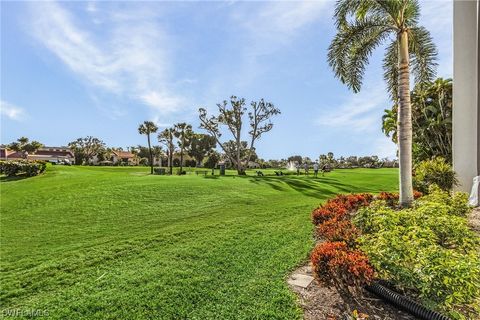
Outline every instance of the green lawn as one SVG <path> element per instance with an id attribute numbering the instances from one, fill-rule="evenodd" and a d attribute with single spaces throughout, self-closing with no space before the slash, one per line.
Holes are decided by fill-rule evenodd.
<path id="1" fill-rule="evenodd" d="M 50 319 L 301 319 L 301 312 L 285 282 L 288 273 L 307 258 L 313 243 L 310 213 L 320 202 L 338 193 L 392 191 L 397 187 L 397 169 L 368 169 L 338 170 L 319 178 L 290 176 L 204 177 L 192 174 L 185 176 L 150 176 L 148 168 L 96 167 L 73 167 L 51 166 L 43 176 L 13 181 L 3 179 L 0 184 L 1 194 L 1 310 L 8 310 L 46 310 Z"/>

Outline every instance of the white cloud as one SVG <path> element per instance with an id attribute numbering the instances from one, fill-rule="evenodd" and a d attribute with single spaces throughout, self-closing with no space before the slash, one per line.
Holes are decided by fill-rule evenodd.
<path id="1" fill-rule="evenodd" d="M 329 108 L 323 112 L 315 121 L 317 125 L 327 126 L 339 128 L 345 128 L 346 130 L 359 131 L 363 131 L 378 130 L 379 116 L 379 112 L 389 106 L 388 98 L 385 92 L 383 84 L 379 83 L 372 88 L 364 88 L 360 93 L 351 95 L 346 102 L 342 103 L 337 109 Z"/>
<path id="2" fill-rule="evenodd" d="M 24 109 L 14 105 L 2 100 L 0 100 L 0 114 L 12 120 L 20 121 L 24 120 L 27 116 L 27 114 Z"/>
<path id="3" fill-rule="evenodd" d="M 167 36 L 149 14 L 145 16 L 139 13 L 130 12 L 129 19 L 112 19 L 112 25 L 106 29 L 110 31 L 103 39 L 93 33 L 79 27 L 79 23 L 71 13 L 59 4 L 54 2 L 31 3 L 31 24 L 32 34 L 39 41 L 75 73 L 92 85 L 124 97 L 136 99 L 151 107 L 154 112 L 166 113 L 178 110 L 184 101 L 169 89 L 167 76 L 169 72 L 170 56 L 167 49 L 169 40 Z M 92 3 L 86 7 L 91 12 L 95 12 L 98 8 Z M 112 18 L 123 14 L 119 12 L 112 12 Z"/>
<path id="4" fill-rule="evenodd" d="M 247 33 L 248 41 L 251 45 L 247 47 L 247 54 L 254 55 L 268 54 L 278 50 L 281 46 L 289 44 L 296 36 L 300 35 L 300 30 L 310 24 L 319 21 L 321 16 L 329 16 L 328 6 L 331 2 L 325 1 L 272 2 L 266 2 L 263 6 L 256 10 L 251 10 L 250 5 L 246 9 L 248 10 L 235 11 L 233 17 Z"/>
<path id="5" fill-rule="evenodd" d="M 86 10 L 87 11 L 91 13 L 97 12 L 98 9 L 97 8 L 96 2 L 91 1 L 87 3 Z"/>

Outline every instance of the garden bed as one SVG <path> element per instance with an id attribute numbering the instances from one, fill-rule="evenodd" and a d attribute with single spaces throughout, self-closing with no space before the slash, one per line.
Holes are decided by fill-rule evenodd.
<path id="1" fill-rule="evenodd" d="M 365 290 L 362 291 L 363 296 L 354 299 L 350 296 L 341 294 L 335 287 L 324 284 L 317 281 L 313 281 L 305 288 L 299 286 L 290 285 L 291 290 L 295 292 L 298 298 L 301 307 L 304 313 L 304 320 L 337 320 L 346 319 L 353 316 L 356 309 L 359 319 L 405 320 L 414 320 L 416 318 L 403 311 L 400 310 L 387 303 Z M 295 270 L 292 275 L 302 274 L 314 277 L 311 267 L 310 262 Z M 367 318 L 361 315 L 369 316 Z"/>
<path id="2" fill-rule="evenodd" d="M 433 185 L 428 195 L 422 197 L 418 192 L 415 196 L 416 200 L 412 208 L 402 209 L 398 207 L 398 194 L 382 193 L 377 196 L 365 194 L 339 195 L 313 211 L 312 215 L 317 243 L 311 254 L 312 273 L 319 282 L 301 293 L 307 305 L 320 303 L 318 314 L 311 319 L 328 319 L 340 316 L 350 315 L 355 310 L 385 318 L 392 316 L 387 309 L 375 306 L 371 296 L 362 288 L 379 279 L 388 281 L 395 291 L 406 295 L 427 307 L 445 314 L 454 319 L 467 319 L 476 318 L 479 314 L 480 286 L 477 280 L 480 276 L 480 260 L 478 256 L 479 238 L 467 224 L 467 215 L 472 210 L 468 207 L 466 194 L 450 194 Z M 475 224 L 476 213 L 469 218 Z M 310 297 L 309 290 L 313 290 L 314 297 Z M 357 315 L 346 319 L 359 319 Z M 312 313 L 308 306 L 305 313 Z"/>

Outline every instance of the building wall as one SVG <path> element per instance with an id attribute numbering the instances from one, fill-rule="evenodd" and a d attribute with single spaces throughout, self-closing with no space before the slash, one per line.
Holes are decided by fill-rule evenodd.
<path id="1" fill-rule="evenodd" d="M 453 88 L 453 161 L 454 169 L 458 175 L 460 185 L 458 189 L 463 191 L 470 192 L 472 185 L 472 179 L 479 174 L 480 164 L 479 160 L 480 154 L 479 146 L 480 140 L 479 121 L 480 117 L 478 100 L 479 86 L 479 70 L 478 49 L 479 41 L 478 24 L 479 0 L 468 1 L 454 0 L 454 65 Z"/>

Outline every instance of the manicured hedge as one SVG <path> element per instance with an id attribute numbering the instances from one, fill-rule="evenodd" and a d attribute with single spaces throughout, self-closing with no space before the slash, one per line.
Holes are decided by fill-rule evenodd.
<path id="1" fill-rule="evenodd" d="M 44 172 L 46 168 L 46 162 L 42 161 L 15 160 L 9 160 L 5 161 L 0 161 L 0 174 L 4 174 L 10 177 L 18 175 L 23 174 L 30 177 L 35 176 Z"/>

